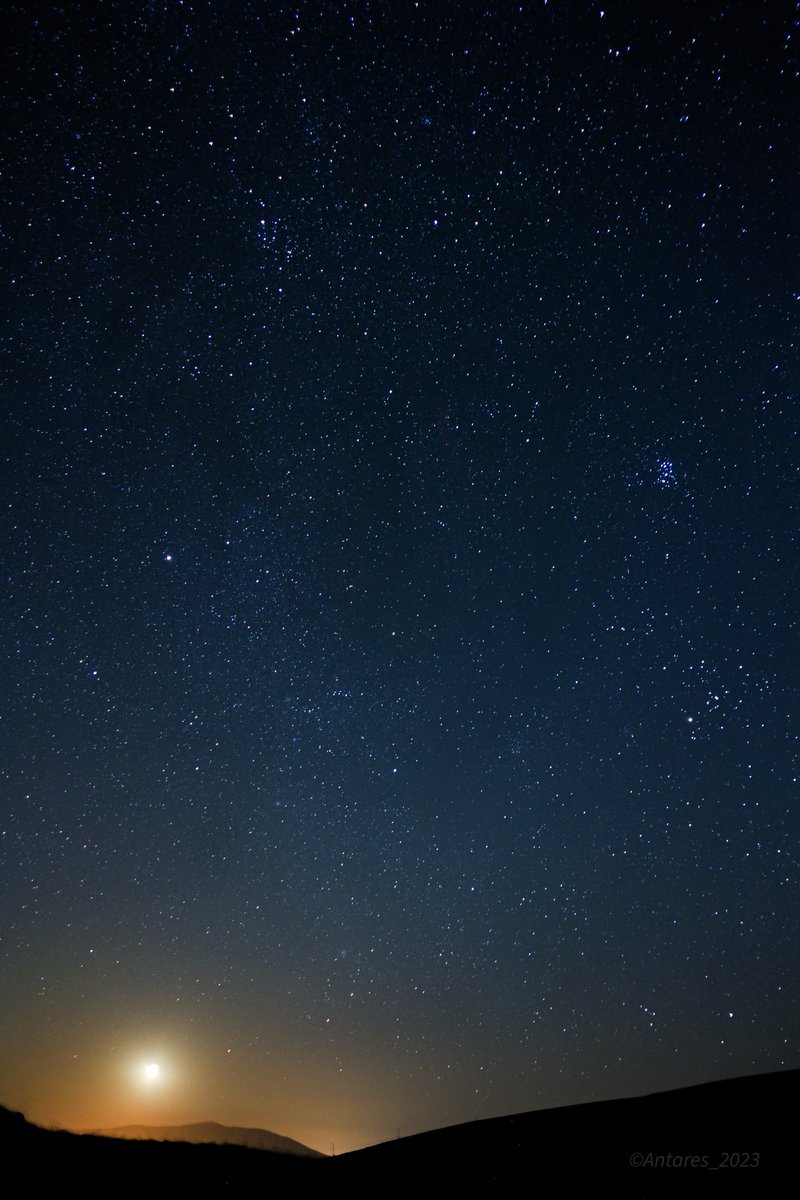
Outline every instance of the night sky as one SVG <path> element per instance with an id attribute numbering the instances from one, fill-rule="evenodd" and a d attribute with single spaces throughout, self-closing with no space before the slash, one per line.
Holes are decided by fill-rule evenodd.
<path id="1" fill-rule="evenodd" d="M 201 1119 L 263 1126 L 336 1151 L 448 1123 L 800 1065 L 797 989 L 797 443 L 793 385 L 796 74 L 791 3 L 390 1 L 27 3 L 6 10 L 2 67 L 2 509 L 3 605 L 0 1100 L 38 1120 L 80 1127 Z"/>

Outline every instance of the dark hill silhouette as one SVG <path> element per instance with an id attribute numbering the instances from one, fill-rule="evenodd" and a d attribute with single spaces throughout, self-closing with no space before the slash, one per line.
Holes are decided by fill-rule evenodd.
<path id="1" fill-rule="evenodd" d="M 61 1196 L 71 1186 L 82 1196 L 95 1200 L 112 1195 L 116 1200 L 181 1195 L 192 1197 L 250 1196 L 255 1188 L 273 1187 L 304 1188 L 308 1172 L 326 1163 L 323 1159 L 238 1146 L 131 1140 L 42 1129 L 26 1121 L 23 1116 L 0 1107 L 0 1160 L 7 1192 L 15 1195 L 24 1190 L 34 1196 Z"/>
<path id="2" fill-rule="evenodd" d="M 797 1105 L 800 1070 L 717 1082 L 641 1097 L 542 1110 L 459 1125 L 372 1146 L 334 1160 L 333 1168 L 344 1172 L 349 1187 L 367 1186 L 379 1180 L 391 1181 L 398 1196 L 413 1188 L 420 1180 L 437 1180 L 472 1194 L 475 1188 L 487 1195 L 515 1195 L 522 1184 L 533 1192 L 562 1183 L 583 1189 L 611 1183 L 617 1195 L 644 1197 L 714 1192 L 718 1186 L 726 1194 L 755 1195 L 769 1183 L 776 1184 L 783 1171 L 792 1175 L 790 1124 Z"/>
<path id="3" fill-rule="evenodd" d="M 213 1122 L 205 1122 L 183 1125 L 158 1126 L 131 1125 L 110 1129 L 88 1131 L 105 1137 L 125 1139 L 179 1142 L 194 1144 L 237 1145 L 280 1153 L 314 1157 L 325 1157 L 318 1152 L 290 1138 L 260 1128 L 232 1127 Z"/>
<path id="4" fill-rule="evenodd" d="M 33 1195 L 60 1194 L 73 1183 L 84 1197 L 114 1196 L 116 1200 L 172 1195 L 176 1189 L 191 1197 L 250 1196 L 286 1186 L 297 1196 L 325 1196 L 331 1191 L 405 1198 L 422 1184 L 469 1197 L 516 1195 L 521 1187 L 533 1194 L 551 1194 L 553 1187 L 590 1189 L 612 1186 L 615 1196 L 642 1197 L 713 1194 L 758 1196 L 772 1193 L 793 1177 L 793 1125 L 800 1071 L 713 1083 L 644 1097 L 538 1111 L 455 1126 L 389 1142 L 330 1159 L 235 1146 L 128 1140 L 39 1129 L 19 1115 L 0 1108 L 0 1145 L 5 1181 L 20 1180 Z"/>

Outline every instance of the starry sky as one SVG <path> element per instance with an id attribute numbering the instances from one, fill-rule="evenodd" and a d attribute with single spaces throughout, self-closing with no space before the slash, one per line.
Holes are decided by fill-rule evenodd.
<path id="1" fill-rule="evenodd" d="M 2 625 L 0 1100 L 38 1120 L 80 1127 L 201 1119 L 263 1126 L 337 1151 L 462 1120 L 800 1065 L 796 996 L 797 872 L 796 421 L 792 363 L 797 65 L 790 3 L 357 0 L 36 4 L 8 5 L 3 36 Z"/>

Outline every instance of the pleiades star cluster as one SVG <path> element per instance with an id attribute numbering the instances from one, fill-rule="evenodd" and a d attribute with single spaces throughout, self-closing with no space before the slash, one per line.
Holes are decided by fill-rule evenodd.
<path id="1" fill-rule="evenodd" d="M 797 34 L 792 3 L 388 0 L 74 3 L 7 5 L 2 42 L 2 490 L 3 612 L 0 1100 L 39 1120 L 79 1127 L 200 1120 L 259 1125 L 336 1150 L 459 1121 L 797 1066 L 797 603 L 796 224 Z"/>

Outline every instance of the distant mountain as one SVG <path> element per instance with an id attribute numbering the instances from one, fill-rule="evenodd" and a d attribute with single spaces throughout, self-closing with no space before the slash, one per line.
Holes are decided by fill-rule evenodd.
<path id="1" fill-rule="evenodd" d="M 186 1194 L 193 1200 L 217 1200 L 221 1196 L 250 1197 L 266 1190 L 307 1193 L 329 1162 L 303 1147 L 304 1153 L 290 1153 L 256 1149 L 236 1144 L 191 1144 L 184 1141 L 144 1140 L 43 1129 L 28 1122 L 22 1115 L 0 1107 L 0 1176 L 8 1192 L 14 1178 L 25 1178 L 25 1187 L 32 1195 L 60 1197 L 67 1181 L 79 1180 L 82 1200 L 142 1200 L 142 1196 L 163 1197 Z"/>
<path id="2" fill-rule="evenodd" d="M 100 1136 L 133 1140 L 164 1141 L 197 1144 L 238 1145 L 260 1150 L 316 1158 L 325 1157 L 318 1152 L 290 1138 L 260 1128 L 232 1127 L 214 1122 L 204 1122 L 184 1125 L 162 1126 L 131 1125 L 110 1129 L 90 1131 Z"/>

